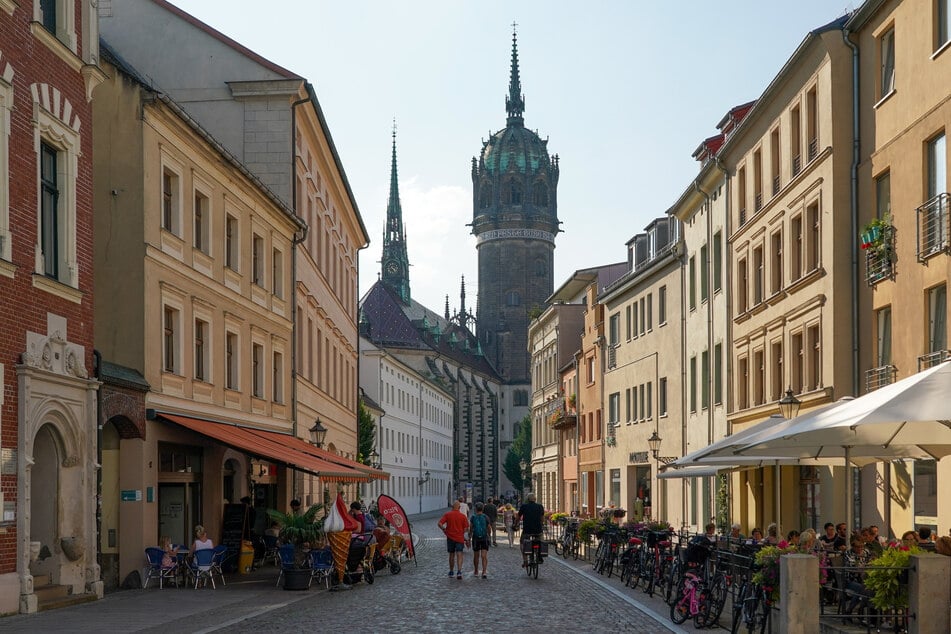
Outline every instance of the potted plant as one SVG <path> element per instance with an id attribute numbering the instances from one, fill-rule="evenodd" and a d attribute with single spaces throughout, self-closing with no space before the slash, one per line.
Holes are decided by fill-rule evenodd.
<path id="1" fill-rule="evenodd" d="M 877 249 L 886 246 L 892 226 L 890 216 L 887 215 L 881 218 L 875 218 L 865 225 L 860 234 L 860 245 L 863 250 L 872 249 Z"/>
<path id="2" fill-rule="evenodd" d="M 578 535 L 579 541 L 586 544 L 590 544 L 592 536 L 593 536 L 601 525 L 596 519 L 588 518 L 580 522 L 578 529 Z"/>
<path id="3" fill-rule="evenodd" d="M 322 521 L 316 518 L 325 505 L 321 504 L 315 504 L 302 513 L 287 513 L 274 509 L 267 509 L 268 515 L 272 521 L 278 522 L 280 526 L 279 538 L 282 544 L 292 544 L 294 548 L 294 563 L 293 568 L 285 567 L 282 561 L 284 585 L 285 590 L 297 590 L 306 589 L 310 581 L 311 571 L 309 563 L 310 549 L 320 547 L 323 540 Z"/>
<path id="4" fill-rule="evenodd" d="M 567 397 L 567 406 L 570 411 L 574 411 L 576 404 L 576 394 L 573 393 Z"/>
<path id="5" fill-rule="evenodd" d="M 909 603 L 907 578 L 911 555 L 919 552 L 919 548 L 902 546 L 885 549 L 879 557 L 869 563 L 864 581 L 865 588 L 874 594 L 869 601 L 879 610 L 908 608 Z"/>

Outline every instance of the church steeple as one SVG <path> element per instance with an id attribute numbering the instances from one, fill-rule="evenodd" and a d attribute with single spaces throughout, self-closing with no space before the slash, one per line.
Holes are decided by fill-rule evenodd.
<path id="1" fill-rule="evenodd" d="M 387 217 L 383 240 L 381 281 L 396 292 L 405 304 L 410 304 L 409 264 L 407 251 L 406 236 L 402 218 L 402 213 L 398 187 L 396 147 L 396 123 L 394 118 L 392 137 L 392 149 L 390 190 L 387 208 Z"/>
<path id="2" fill-rule="evenodd" d="M 521 93 L 521 88 L 518 62 L 517 33 L 515 29 L 517 25 L 513 22 L 512 48 L 509 93 L 506 99 L 506 108 L 508 116 L 508 124 L 522 124 L 523 120 L 522 116 L 524 111 L 525 103 L 524 97 Z"/>

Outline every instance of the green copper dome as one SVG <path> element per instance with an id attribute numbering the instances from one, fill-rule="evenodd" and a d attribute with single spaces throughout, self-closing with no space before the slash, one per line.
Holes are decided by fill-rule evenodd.
<path id="1" fill-rule="evenodd" d="M 519 125 L 510 125 L 493 135 L 484 145 L 482 153 L 482 162 L 489 173 L 503 174 L 509 172 L 516 172 L 520 174 L 533 173 L 537 172 L 539 168 L 548 166 L 550 161 L 547 149 L 547 142 L 540 139 L 537 134 Z"/>

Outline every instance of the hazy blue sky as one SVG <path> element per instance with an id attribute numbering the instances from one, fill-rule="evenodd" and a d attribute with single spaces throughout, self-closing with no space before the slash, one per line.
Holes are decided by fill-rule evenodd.
<path id="1" fill-rule="evenodd" d="M 377 279 L 388 190 L 392 119 L 396 117 L 400 192 L 408 236 L 412 296 L 440 313 L 448 292 L 452 308 L 458 307 L 460 275 L 467 279 L 467 306 L 474 307 L 477 285 L 477 253 L 467 225 L 472 215 L 471 158 L 480 152 L 483 138 L 504 127 L 513 20 L 518 23 L 519 54 L 526 126 L 549 138 L 549 152 L 560 155 L 559 218 L 563 223 L 555 254 L 555 288 L 577 269 L 624 260 L 626 241 L 667 210 L 690 183 L 699 167 L 690 156 L 730 107 L 757 98 L 810 30 L 829 22 L 857 5 L 834 0 L 643 2 L 639 0 L 537 1 L 276 1 L 264 5 L 248 0 L 172 0 L 175 4 L 263 56 L 309 79 L 314 85 L 371 238 L 371 245 L 361 253 L 360 295 Z"/>

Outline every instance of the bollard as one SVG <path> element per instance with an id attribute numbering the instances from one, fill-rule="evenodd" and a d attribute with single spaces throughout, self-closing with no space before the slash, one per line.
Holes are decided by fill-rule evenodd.
<path id="1" fill-rule="evenodd" d="M 780 557 L 780 581 L 779 624 L 779 634 L 813 634 L 819 631 L 819 561 L 817 557 L 805 554 L 793 554 Z"/>
<path id="2" fill-rule="evenodd" d="M 951 558 L 931 553 L 911 555 L 910 561 L 912 569 L 909 574 L 909 613 L 913 617 L 909 619 L 909 634 L 947 634 L 951 629 L 951 615 L 948 607 L 951 594 Z"/>

